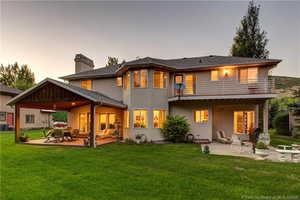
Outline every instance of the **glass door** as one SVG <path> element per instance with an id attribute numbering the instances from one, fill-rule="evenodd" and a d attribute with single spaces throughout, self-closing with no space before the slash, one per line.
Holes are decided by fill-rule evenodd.
<path id="1" fill-rule="evenodd" d="M 249 134 L 250 132 L 254 127 L 254 111 L 235 111 L 234 114 L 234 133 L 237 134 Z"/>

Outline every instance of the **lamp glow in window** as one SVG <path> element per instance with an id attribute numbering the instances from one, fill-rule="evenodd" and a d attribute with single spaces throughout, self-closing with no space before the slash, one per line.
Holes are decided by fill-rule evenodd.
<path id="1" fill-rule="evenodd" d="M 195 89 L 196 79 L 194 74 L 189 74 L 185 76 L 185 88 L 184 93 L 188 95 L 192 95 L 195 94 Z"/>
<path id="2" fill-rule="evenodd" d="M 156 128 L 162 128 L 163 126 L 163 124 L 166 118 L 165 111 L 166 110 L 154 110 L 153 113 L 153 127 Z"/>
<path id="3" fill-rule="evenodd" d="M 167 77 L 166 72 L 154 71 L 153 74 L 153 87 L 156 88 L 166 88 L 166 83 Z"/>
<path id="4" fill-rule="evenodd" d="M 147 128 L 147 111 L 145 110 L 135 110 L 134 113 L 134 128 Z"/>
<path id="5" fill-rule="evenodd" d="M 216 70 L 212 70 L 211 73 L 211 81 L 218 81 L 219 79 L 219 72 Z"/>
<path id="6" fill-rule="evenodd" d="M 147 70 L 137 70 L 133 72 L 134 83 L 134 87 L 137 88 L 146 88 L 147 86 Z"/>
<path id="7" fill-rule="evenodd" d="M 130 126 L 130 122 L 129 117 L 130 119 L 129 111 L 124 111 L 124 126 L 125 128 L 129 128 Z"/>
<path id="8" fill-rule="evenodd" d="M 90 90 L 92 89 L 92 80 L 82 80 L 81 83 L 81 87 L 85 89 Z"/>
<path id="9" fill-rule="evenodd" d="M 201 123 L 208 122 L 208 118 L 209 118 L 208 114 L 208 110 L 198 110 L 194 111 L 194 119 L 196 123 Z"/>
<path id="10" fill-rule="evenodd" d="M 117 86 L 122 87 L 123 83 L 122 85 L 122 77 L 117 77 L 116 82 L 117 82 Z"/>

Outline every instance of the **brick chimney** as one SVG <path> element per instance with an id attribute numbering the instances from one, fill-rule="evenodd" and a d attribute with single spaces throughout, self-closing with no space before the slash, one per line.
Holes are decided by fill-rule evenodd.
<path id="1" fill-rule="evenodd" d="M 89 58 L 81 54 L 76 54 L 74 61 L 75 61 L 75 73 L 77 73 L 85 71 L 91 70 L 95 67 L 94 66 L 93 60 L 92 60 Z"/>

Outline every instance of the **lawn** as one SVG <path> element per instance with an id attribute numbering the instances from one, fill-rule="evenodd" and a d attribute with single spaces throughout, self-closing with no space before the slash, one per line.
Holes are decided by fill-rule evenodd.
<path id="1" fill-rule="evenodd" d="M 144 145 L 124 144 L 109 144 L 95 149 L 85 148 L 23 145 L 14 143 L 13 133 L 0 133 L 1 155 L 1 200 L 20 200 L 24 199 L 37 200 L 61 200 L 124 199 L 164 199 L 228 199 L 246 199 L 257 198 L 261 196 L 276 197 L 287 195 L 296 199 L 300 199 L 300 164 L 288 163 L 273 163 L 265 161 L 255 161 L 251 159 L 234 157 L 201 154 L 199 145 L 185 144 L 170 144 L 160 145 L 148 144 Z M 37 131 L 29 133 L 31 137 L 39 137 L 41 133 Z"/>

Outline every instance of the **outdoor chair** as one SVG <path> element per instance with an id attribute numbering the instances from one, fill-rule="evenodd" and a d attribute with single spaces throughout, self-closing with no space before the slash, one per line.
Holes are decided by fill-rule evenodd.
<path id="1" fill-rule="evenodd" d="M 79 129 L 73 129 L 71 133 L 71 137 L 73 141 L 78 139 L 79 137 Z"/>
<path id="2" fill-rule="evenodd" d="M 53 135 L 53 130 L 49 130 L 46 134 L 46 132 L 47 131 L 43 130 L 43 135 L 46 140 L 45 139 L 44 143 L 50 142 L 50 139 L 53 138 L 52 133 Z"/>
<path id="3" fill-rule="evenodd" d="M 64 138 L 64 134 L 62 130 L 60 129 L 54 129 L 53 132 L 53 134 L 52 134 L 55 139 L 56 144 L 57 142 L 61 142 L 65 140 L 62 138 Z"/>
<path id="4" fill-rule="evenodd" d="M 232 142 L 233 141 L 229 138 L 224 136 L 226 135 L 225 134 L 224 131 L 220 130 L 218 130 L 217 133 L 217 141 L 224 144 L 231 144 Z"/>
<path id="5" fill-rule="evenodd" d="M 238 136 L 239 135 L 233 134 L 232 135 L 232 139 L 231 148 L 232 150 L 234 146 L 237 146 L 238 147 L 240 152 L 242 152 L 242 142 Z"/>

